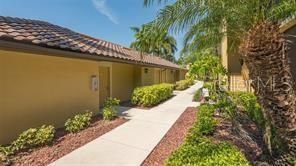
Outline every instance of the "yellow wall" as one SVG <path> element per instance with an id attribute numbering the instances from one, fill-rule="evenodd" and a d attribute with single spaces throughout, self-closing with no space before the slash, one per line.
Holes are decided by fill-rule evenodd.
<path id="1" fill-rule="evenodd" d="M 154 68 L 154 84 L 160 84 L 161 83 L 160 76 L 161 76 L 160 73 L 161 72 L 159 68 Z"/>
<path id="2" fill-rule="evenodd" d="M 142 85 L 142 70 L 140 66 L 135 66 L 134 69 L 134 78 L 135 76 L 134 83 L 135 87 L 143 86 Z"/>
<path id="3" fill-rule="evenodd" d="M 166 70 L 165 69 L 161 69 L 160 72 L 160 76 L 161 74 L 160 78 L 161 78 L 160 82 L 163 83 L 167 82 L 166 81 Z"/>
<path id="4" fill-rule="evenodd" d="M 179 70 L 179 80 L 184 80 L 185 79 L 186 71 L 184 70 Z"/>
<path id="5" fill-rule="evenodd" d="M 8 143 L 19 133 L 31 127 L 37 127 L 44 124 L 53 124 L 57 126 L 62 126 L 66 119 L 77 113 L 87 110 L 97 110 L 99 101 L 99 91 L 91 91 L 90 82 L 91 75 L 98 75 L 98 63 L 94 61 L 82 60 L 58 57 L 53 57 L 21 53 L 16 52 L 0 51 L 0 144 Z"/>
<path id="6" fill-rule="evenodd" d="M 166 72 L 166 82 L 169 83 L 174 83 L 175 82 L 174 79 L 175 75 L 173 74 L 175 74 L 174 70 L 170 69 L 167 69 Z"/>
<path id="7" fill-rule="evenodd" d="M 86 60 L 58 57 L 25 53 L 10 51 L 0 51 L 0 144 L 4 144 L 8 143 L 14 139 L 23 131 L 33 127 L 38 127 L 45 124 L 52 124 L 56 127 L 62 127 L 67 119 L 80 112 L 88 110 L 98 113 L 99 104 L 99 91 L 91 91 L 91 75 L 99 76 L 99 66 L 110 66 L 110 92 L 112 97 L 115 97 L 123 101 L 129 100 L 133 89 L 138 86 L 157 84 L 161 82 L 169 82 L 173 83 L 176 76 L 167 69 L 165 70 L 159 68 L 145 67 L 136 65 L 108 62 L 101 62 Z M 149 71 L 145 74 L 145 68 Z"/>
<path id="8" fill-rule="evenodd" d="M 127 101 L 130 99 L 132 92 L 135 87 L 135 71 L 133 70 L 137 70 L 137 67 L 133 65 L 116 63 L 113 63 L 112 66 L 112 97 L 115 97 L 121 100 L 122 101 Z"/>
<path id="9" fill-rule="evenodd" d="M 154 68 L 148 67 L 143 67 L 141 68 L 141 72 L 142 82 L 141 80 L 142 86 L 144 86 L 150 85 L 154 84 Z"/>

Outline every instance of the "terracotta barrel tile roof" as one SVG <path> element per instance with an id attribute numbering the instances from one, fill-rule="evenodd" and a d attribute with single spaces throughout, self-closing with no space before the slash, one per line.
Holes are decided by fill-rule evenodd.
<path id="1" fill-rule="evenodd" d="M 72 51 L 89 54 L 97 56 L 103 56 L 130 61 L 156 65 L 169 67 L 176 68 L 181 68 L 177 64 L 158 57 L 145 54 L 141 56 L 140 52 L 124 47 L 120 45 L 116 44 L 75 32 L 69 29 L 62 27 L 43 21 L 34 20 L 0 16 L 0 40 L 12 40 L 20 42 L 24 42 L 39 46 Z"/>

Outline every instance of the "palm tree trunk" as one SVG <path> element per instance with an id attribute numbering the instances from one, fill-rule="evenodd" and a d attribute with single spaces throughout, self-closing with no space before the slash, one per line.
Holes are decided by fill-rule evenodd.
<path id="1" fill-rule="evenodd" d="M 241 47 L 242 53 L 247 66 L 250 72 L 250 78 L 252 81 L 252 85 L 258 98 L 259 102 L 263 108 L 266 115 L 270 117 L 271 125 L 276 128 L 285 146 L 285 153 L 279 155 L 275 160 L 275 164 L 278 165 L 292 164 L 296 159 L 296 96 L 295 81 L 291 73 L 290 65 L 288 60 L 286 57 L 286 53 L 288 48 L 283 36 L 279 31 L 279 25 L 274 23 L 266 22 L 260 23 L 249 31 L 244 42 Z"/>

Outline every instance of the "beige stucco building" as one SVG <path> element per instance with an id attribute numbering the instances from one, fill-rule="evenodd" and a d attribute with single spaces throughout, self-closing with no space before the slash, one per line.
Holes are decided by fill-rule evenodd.
<path id="1" fill-rule="evenodd" d="M 93 38 L 55 25 L 40 21 L 0 17 L 0 133 L 0 144 L 5 144 L 16 138 L 16 136 L 26 129 L 33 127 L 37 127 L 44 124 L 52 124 L 57 127 L 61 127 L 67 119 L 78 113 L 88 110 L 98 114 L 100 107 L 107 97 L 115 97 L 122 101 L 126 101 L 130 99 L 133 89 L 139 86 L 149 85 L 167 82 L 172 83 L 185 78 L 186 70 L 173 63 L 160 58 L 147 55 L 143 55 L 135 51 L 116 44 Z"/>
<path id="2" fill-rule="evenodd" d="M 251 81 L 249 78 L 249 71 L 247 67 L 243 62 L 243 61 L 238 53 L 231 53 L 228 49 L 229 45 L 228 47 L 229 42 L 227 36 L 224 36 L 221 43 L 219 51 L 221 55 L 221 61 L 223 65 L 227 70 L 228 72 L 227 79 L 228 84 L 227 86 L 230 91 L 253 91 L 252 87 L 250 85 Z M 288 40 L 290 49 L 288 51 L 288 57 L 291 64 L 293 74 L 295 79 L 296 77 L 296 44 L 295 46 L 296 40 L 296 18 L 292 18 L 294 19 L 290 19 L 287 21 L 283 22 L 280 28 L 280 30 L 285 36 Z"/>

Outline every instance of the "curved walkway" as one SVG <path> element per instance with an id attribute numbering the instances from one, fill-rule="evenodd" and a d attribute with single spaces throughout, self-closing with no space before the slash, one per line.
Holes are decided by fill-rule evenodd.
<path id="1" fill-rule="evenodd" d="M 134 108 L 120 107 L 121 112 L 127 118 L 131 120 L 129 121 L 102 136 L 79 148 L 51 164 L 53 166 L 91 166 L 95 165 L 106 166 L 134 166 L 141 164 L 159 142 L 178 118 L 185 110 L 188 107 L 193 106 L 197 106 L 198 102 L 192 102 L 194 92 L 202 86 L 202 82 L 198 82 L 185 91 L 175 91 L 176 96 L 165 102 L 149 110 L 146 110 Z"/>

